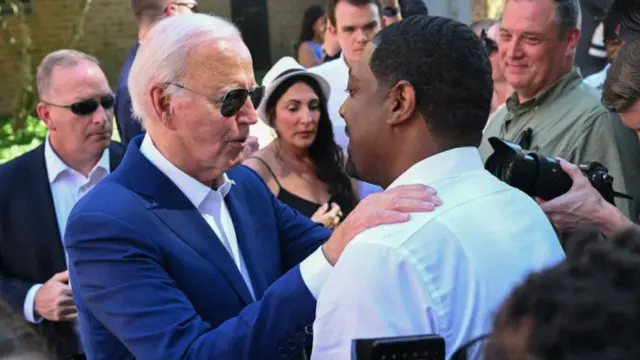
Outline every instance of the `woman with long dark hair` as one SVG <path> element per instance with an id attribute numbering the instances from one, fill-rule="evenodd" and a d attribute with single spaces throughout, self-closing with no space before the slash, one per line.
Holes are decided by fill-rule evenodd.
<path id="1" fill-rule="evenodd" d="M 264 99 L 258 108 L 259 117 L 276 131 L 277 137 L 273 142 L 246 160 L 245 164 L 258 172 L 273 192 L 281 201 L 317 222 L 333 229 L 355 206 L 358 200 L 351 180 L 345 171 L 343 151 L 335 142 L 326 104 L 330 89 L 328 83 L 320 76 L 308 72 L 292 58 L 287 57 L 280 60 L 265 76 L 263 83 L 266 87 Z"/>
<path id="2" fill-rule="evenodd" d="M 327 22 L 327 16 L 325 8 L 320 5 L 315 4 L 308 7 L 304 13 L 301 31 L 297 45 L 298 61 L 301 65 L 308 68 L 321 64 L 324 56 L 323 48 L 324 44 L 324 38 Z"/>

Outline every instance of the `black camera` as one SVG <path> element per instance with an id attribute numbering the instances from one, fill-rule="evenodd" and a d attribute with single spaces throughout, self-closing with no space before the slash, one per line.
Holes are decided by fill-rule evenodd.
<path id="1" fill-rule="evenodd" d="M 565 173 L 556 159 L 533 153 L 527 153 L 517 144 L 494 137 L 490 137 L 489 142 L 495 152 L 485 161 L 485 168 L 496 177 L 508 184 L 523 191 L 530 196 L 548 200 L 555 198 L 569 191 L 573 183 L 569 175 Z M 609 175 L 606 167 L 596 162 L 591 162 L 579 165 L 581 169 L 592 185 L 603 197 L 608 202 L 615 205 L 614 197 L 632 199 L 630 196 L 613 191 L 613 177 Z"/>
<path id="2" fill-rule="evenodd" d="M 351 360 L 389 360 L 393 359 L 420 360 L 445 360 L 445 342 L 443 338 L 437 335 L 418 335 L 416 336 L 407 336 L 367 339 L 356 339 L 352 340 L 352 349 Z"/>

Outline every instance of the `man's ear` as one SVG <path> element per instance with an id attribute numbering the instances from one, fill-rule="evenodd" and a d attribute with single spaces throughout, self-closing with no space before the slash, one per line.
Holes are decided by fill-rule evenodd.
<path id="1" fill-rule="evenodd" d="M 169 4 L 164 10 L 165 17 L 166 16 L 172 16 L 177 14 L 177 5 L 173 4 Z"/>
<path id="2" fill-rule="evenodd" d="M 575 29 L 571 29 L 568 35 L 568 46 L 565 55 L 569 56 L 575 53 L 579 42 L 581 31 L 577 28 L 573 28 Z"/>
<path id="3" fill-rule="evenodd" d="M 171 99 L 173 95 L 168 92 L 166 88 L 159 86 L 155 86 L 150 89 L 150 96 L 152 111 L 155 115 L 165 127 L 171 129 L 175 129 L 175 125 L 172 116 L 173 114 L 171 106 Z"/>
<path id="4" fill-rule="evenodd" d="M 389 108 L 389 113 L 387 117 L 387 123 L 391 125 L 397 125 L 405 122 L 413 116 L 416 110 L 416 95 L 414 86 L 407 81 L 401 80 L 390 90 L 388 101 L 390 101 Z"/>
<path id="5" fill-rule="evenodd" d="M 332 36 L 336 36 L 337 34 L 337 28 L 329 21 L 327 21 L 327 29 Z"/>
<path id="6" fill-rule="evenodd" d="M 47 127 L 50 132 L 52 131 L 56 131 L 56 125 L 54 121 L 53 122 L 50 113 L 50 107 L 44 103 L 40 102 L 41 103 L 38 103 L 36 107 L 36 111 L 38 116 L 41 120 Z"/>

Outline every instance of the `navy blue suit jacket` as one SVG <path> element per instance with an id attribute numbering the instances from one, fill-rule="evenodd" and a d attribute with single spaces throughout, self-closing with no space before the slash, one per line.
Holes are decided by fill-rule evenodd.
<path id="1" fill-rule="evenodd" d="M 12 307 L 18 314 L 22 314 L 24 301 L 29 289 L 35 284 L 44 283 L 54 275 L 67 269 L 63 247 L 46 166 L 44 144 L 0 166 L 0 297 Z M 58 359 L 65 359 L 78 353 L 78 339 L 71 322 L 53 322 L 45 320 L 40 323 L 31 325 L 46 341 Z M 120 143 L 112 142 L 109 147 L 110 157 L 110 171 L 114 171 L 124 157 L 125 149 Z"/>
<path id="2" fill-rule="evenodd" d="M 79 314 L 83 342 L 89 359 L 234 359 L 284 359 L 292 357 L 310 343 L 316 303 L 301 276 L 298 264 L 330 237 L 329 231 L 281 203 L 275 198 L 257 173 L 245 166 L 234 167 L 226 173 L 235 182 L 225 199 L 235 227 L 240 248 L 251 278 L 257 300 L 253 301 L 245 282 L 228 252 L 196 209 L 174 183 L 146 159 L 139 149 L 143 137 L 138 137 L 130 144 L 120 167 L 100 183 L 75 206 L 66 226 L 65 244 L 69 257 L 71 282 Z"/>
<path id="3" fill-rule="evenodd" d="M 139 43 L 137 43 L 128 53 L 120 75 L 118 79 L 118 84 L 115 96 L 115 113 L 119 135 L 123 144 L 128 145 L 131 140 L 136 136 L 141 134 L 144 132 L 139 122 L 134 119 L 132 113 L 132 105 L 128 85 L 129 74 L 137 53 L 139 47 Z"/>

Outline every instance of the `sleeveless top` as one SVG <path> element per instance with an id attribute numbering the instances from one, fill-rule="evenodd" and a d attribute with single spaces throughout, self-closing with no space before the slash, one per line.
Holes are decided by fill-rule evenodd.
<path id="1" fill-rule="evenodd" d="M 312 47 L 315 52 L 318 59 L 322 59 L 323 55 L 322 47 L 316 43 L 312 41 L 307 41 L 303 42 L 305 43 Z"/>
<path id="2" fill-rule="evenodd" d="M 313 217 L 312 216 L 322 205 L 302 198 L 290 192 L 281 186 L 275 174 L 267 163 L 262 158 L 253 156 L 249 158 L 255 159 L 259 161 L 264 164 L 267 169 L 271 174 L 276 182 L 279 188 L 279 192 L 277 198 L 283 203 L 296 210 L 309 218 Z M 331 199 L 328 201 L 331 202 Z"/>

